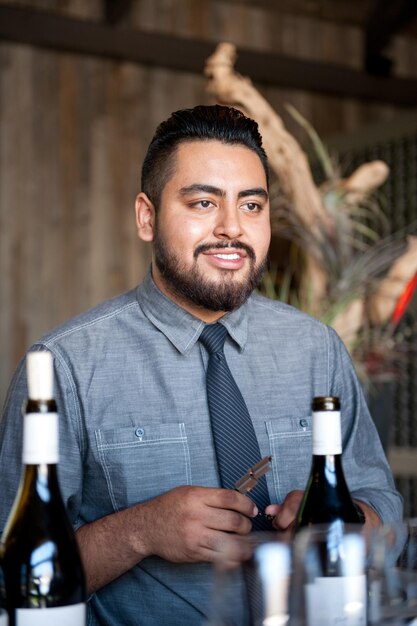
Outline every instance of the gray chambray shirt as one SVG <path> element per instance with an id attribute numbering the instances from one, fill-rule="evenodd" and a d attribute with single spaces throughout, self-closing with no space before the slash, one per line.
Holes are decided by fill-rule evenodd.
<path id="1" fill-rule="evenodd" d="M 75 528 L 181 485 L 219 486 L 205 388 L 205 372 L 208 356 L 198 339 L 204 324 L 165 297 L 156 287 L 149 273 L 140 287 L 105 303 L 57 328 L 31 349 L 49 349 L 54 355 L 56 379 L 55 391 L 60 415 L 60 483 L 67 507 Z M 221 319 L 229 332 L 225 347 L 227 362 L 243 394 L 253 421 L 262 455 L 272 454 L 272 469 L 267 478 L 271 501 L 280 503 L 291 489 L 304 489 L 311 463 L 311 397 L 330 394 L 341 397 L 345 476 L 354 497 L 371 505 L 385 522 L 402 518 L 402 504 L 347 352 L 334 331 L 296 309 L 254 294 L 243 306 Z M 209 564 L 176 564 L 149 557 L 92 596 L 88 604 L 88 625 L 139 626 L 162 625 L 195 626 L 204 623 L 212 598 L 212 570 Z M 21 470 L 22 404 L 26 396 L 25 370 L 21 362 L 11 386 L 0 428 L 0 474 L 1 478 L 0 529 L 3 528 L 17 489 Z M 244 625 L 244 618 L 237 615 L 235 624 Z"/>

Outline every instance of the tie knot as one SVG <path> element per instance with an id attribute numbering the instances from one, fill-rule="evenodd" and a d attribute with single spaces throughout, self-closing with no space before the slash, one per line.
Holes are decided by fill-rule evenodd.
<path id="1" fill-rule="evenodd" d="M 203 344 L 206 349 L 210 354 L 214 354 L 223 351 L 223 348 L 227 333 L 226 327 L 218 323 L 205 326 L 201 334 L 199 339 Z"/>

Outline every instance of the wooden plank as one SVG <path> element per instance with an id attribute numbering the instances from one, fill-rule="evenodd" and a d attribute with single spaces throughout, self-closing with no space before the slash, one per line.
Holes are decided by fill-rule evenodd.
<path id="1" fill-rule="evenodd" d="M 320 0 L 320 2 L 307 2 L 304 0 L 271 0 L 222 0 L 226 5 L 228 4 L 232 7 L 237 4 L 261 9 L 276 13 L 280 15 L 308 16 L 317 18 L 323 21 L 337 21 L 346 24 L 352 24 L 362 26 L 366 20 L 368 13 L 368 2 L 361 0 Z"/>
<path id="2" fill-rule="evenodd" d="M 61 51 L 127 60 L 137 63 L 202 74 L 206 58 L 213 52 L 216 43 L 153 32 L 145 32 L 124 28 L 115 28 L 105 24 L 69 18 L 45 12 L 2 5 L 0 9 L 0 38 L 10 41 L 25 43 Z M 338 65 L 287 57 L 275 54 L 244 49 L 240 49 L 236 69 L 243 74 L 250 76 L 252 80 L 284 87 L 412 106 L 417 105 L 417 80 L 401 78 L 380 78 Z"/>

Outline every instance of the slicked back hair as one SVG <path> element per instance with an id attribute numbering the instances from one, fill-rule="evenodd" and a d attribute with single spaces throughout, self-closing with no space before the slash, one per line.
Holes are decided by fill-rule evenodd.
<path id="1" fill-rule="evenodd" d="M 184 142 L 214 140 L 227 144 L 245 146 L 257 154 L 264 168 L 268 184 L 269 176 L 268 163 L 265 151 L 262 145 L 262 138 L 259 132 L 257 123 L 253 120 L 234 108 L 220 105 L 200 105 L 193 108 L 185 109 L 174 112 L 167 120 L 159 124 L 148 148 L 142 167 L 141 186 L 143 191 L 152 202 L 157 211 L 159 207 L 162 191 L 174 173 L 176 152 L 179 145 Z"/>

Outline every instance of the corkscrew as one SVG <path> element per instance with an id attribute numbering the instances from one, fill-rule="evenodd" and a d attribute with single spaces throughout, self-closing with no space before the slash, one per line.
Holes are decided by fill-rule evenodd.
<path id="1" fill-rule="evenodd" d="M 259 479 L 268 472 L 271 468 L 270 463 L 272 459 L 272 456 L 266 456 L 257 463 L 248 469 L 245 475 L 243 475 L 235 484 L 233 488 L 243 494 L 250 492 L 257 484 Z"/>

